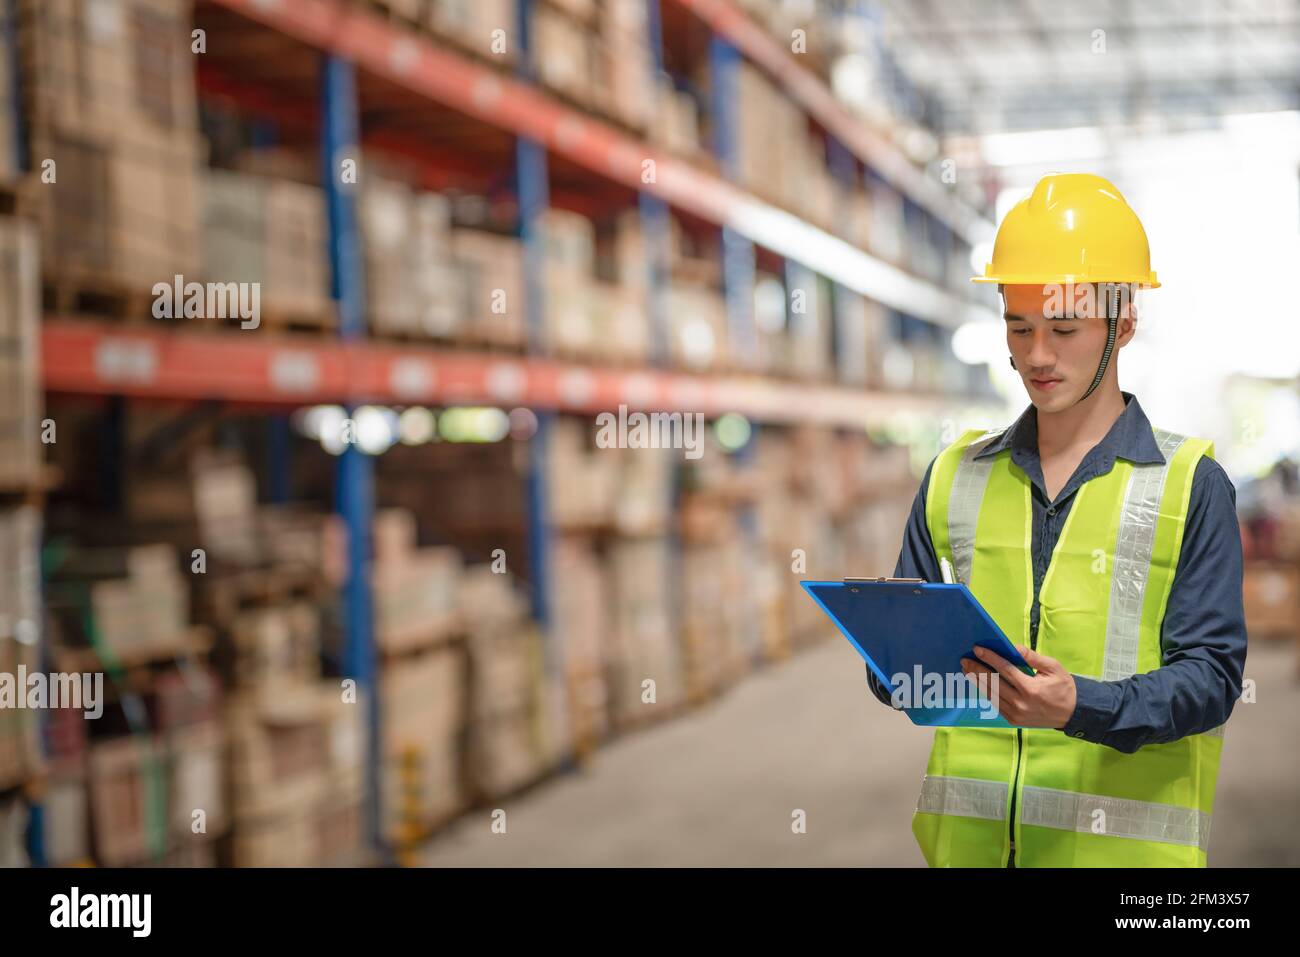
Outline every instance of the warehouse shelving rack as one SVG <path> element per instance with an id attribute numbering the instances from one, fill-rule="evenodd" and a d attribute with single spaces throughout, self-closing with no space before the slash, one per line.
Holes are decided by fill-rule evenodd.
<path id="1" fill-rule="evenodd" d="M 539 430 L 530 441 L 529 530 L 535 615 L 545 627 L 547 550 L 545 467 L 547 423 L 558 412 L 588 413 L 617 406 L 741 413 L 759 423 L 810 422 L 849 427 L 884 422 L 900 411 L 952 409 L 961 397 L 880 392 L 735 374 L 703 376 L 666 371 L 667 325 L 661 288 L 666 273 L 669 208 L 720 230 L 729 325 L 740 341 L 753 332 L 749 320 L 758 250 L 920 320 L 947 328 L 987 314 L 975 301 L 923 280 L 736 186 L 734 70 L 746 58 L 777 79 L 828 135 L 833 171 L 848 181 L 873 171 L 965 242 L 981 237 L 982 220 L 913 167 L 885 139 L 846 113 L 819 79 L 800 65 L 728 0 L 665 0 L 708 26 L 718 134 L 711 145 L 721 175 L 669 153 L 565 104 L 536 85 L 529 58 L 527 27 L 533 0 L 517 0 L 518 55 L 513 76 L 347 0 L 198 0 L 202 15 L 254 36 L 259 69 L 242 70 L 219 55 L 205 55 L 198 69 L 200 88 L 319 144 L 329 216 L 329 254 L 339 333 L 337 341 L 287 335 L 182 331 L 48 316 L 42 330 L 43 384 L 54 392 L 250 403 L 278 407 L 316 403 L 485 403 L 523 405 L 539 410 Z M 354 198 L 336 174 L 338 159 L 370 146 L 417 162 L 430 189 L 474 178 L 478 157 L 461 156 L 450 147 L 471 122 L 476 149 L 510 153 L 524 249 L 530 350 L 522 357 L 366 341 L 364 281 Z M 644 222 L 654 366 L 630 370 L 540 356 L 543 315 L 540 236 L 535 224 L 553 196 L 569 208 L 596 211 L 637 203 Z M 373 504 L 373 460 L 351 447 L 337 461 L 336 504 L 351 533 L 346 601 L 346 672 L 373 693 L 374 674 L 367 550 Z M 377 695 L 370 693 L 369 802 L 371 835 L 379 846 Z M 407 122 L 370 130 L 358 103 L 376 97 Z M 660 0 L 648 0 L 651 64 L 657 75 L 663 64 Z M 641 159 L 654 158 L 658 177 L 642 182 Z M 294 67 L 305 55 L 316 58 L 306 73 Z M 441 144 L 433 130 L 441 123 L 451 128 Z M 434 117 L 419 128 L 408 120 L 413 115 Z"/>

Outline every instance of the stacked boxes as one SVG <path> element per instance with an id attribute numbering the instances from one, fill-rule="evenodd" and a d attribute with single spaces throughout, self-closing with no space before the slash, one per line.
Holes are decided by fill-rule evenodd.
<path id="1" fill-rule="evenodd" d="M 692 371 L 704 371 L 722 367 L 728 352 L 726 305 L 721 293 L 711 287 L 674 280 L 667 289 L 666 310 L 670 325 L 670 342 L 672 359 L 677 366 Z"/>
<path id="2" fill-rule="evenodd" d="M 196 105 L 190 48 L 191 9 L 185 0 L 103 0 L 87 5 L 76 0 L 25 0 L 20 4 L 22 81 L 31 123 L 32 167 L 53 179 L 35 194 L 42 227 L 43 267 L 57 282 L 109 286 L 146 296 L 154 283 L 193 273 L 199 265 L 199 169 L 205 149 L 196 133 Z"/>
<path id="3" fill-rule="evenodd" d="M 240 611 L 230 622 L 231 654 L 230 679 L 234 688 L 298 687 L 316 680 L 320 677 L 320 621 L 318 608 L 305 601 Z"/>
<path id="4" fill-rule="evenodd" d="M 383 744 L 382 784 L 383 811 L 382 830 L 398 844 L 418 840 L 462 808 L 465 798 L 461 784 L 461 735 L 464 727 L 466 682 L 464 649 L 458 644 L 420 651 L 385 663 L 380 680 L 381 733 Z"/>
<path id="5" fill-rule="evenodd" d="M 365 257 L 369 320 L 374 332 L 440 337 L 453 336 L 462 315 L 461 282 L 451 264 L 449 208 L 446 199 L 438 194 L 414 191 L 400 182 L 369 175 L 360 193 L 359 216 Z"/>
<path id="6" fill-rule="evenodd" d="M 531 42 L 535 45 L 534 61 L 537 65 L 539 78 L 543 85 L 583 105 L 595 107 L 603 97 L 605 88 L 600 81 L 598 47 L 585 24 L 560 11 L 538 4 L 533 10 Z"/>
<path id="7" fill-rule="evenodd" d="M 458 629 L 460 622 L 457 607 L 456 593 L 462 567 L 460 554 L 456 549 L 445 547 L 416 548 L 415 516 L 404 510 L 392 509 L 379 512 L 375 522 L 375 560 L 372 580 L 376 645 L 387 653 L 398 653 L 440 641 Z"/>
<path id="8" fill-rule="evenodd" d="M 312 866 L 336 864 L 355 854 L 362 843 L 361 810 L 364 788 L 363 773 L 365 702 L 358 696 L 341 690 L 339 681 L 326 681 L 272 694 L 252 693 L 235 696 L 227 712 L 233 792 L 233 825 L 232 854 L 234 866 Z"/>
<path id="9" fill-rule="evenodd" d="M 40 661 L 38 641 L 41 621 L 39 556 L 40 540 L 40 515 L 34 507 L 26 506 L 0 511 L 0 674 L 16 676 L 20 665 L 35 671 Z M 37 711 L 12 708 L 0 708 L 0 790 L 19 784 L 40 766 L 37 732 Z"/>
<path id="10" fill-rule="evenodd" d="M 472 621 L 468 643 L 470 669 L 468 704 L 469 708 L 468 771 L 475 792 L 488 799 L 504 796 L 535 780 L 546 766 L 543 723 L 544 689 L 541 639 L 537 627 L 528 620 L 526 607 L 507 575 L 492 572 L 490 566 L 479 566 L 467 571 L 461 604 L 467 619 Z"/>
<path id="11" fill-rule="evenodd" d="M 227 828 L 227 810 L 222 770 L 224 745 L 220 727 L 212 721 L 172 729 L 165 735 L 142 734 L 106 740 L 92 746 L 89 757 L 90 808 L 95 858 L 106 866 L 122 866 L 147 862 L 165 862 L 167 852 L 199 846 L 210 847 L 212 839 Z M 82 783 L 75 777 L 58 775 L 52 794 L 56 799 L 52 812 L 60 816 L 52 861 L 75 862 L 84 858 L 84 845 L 80 839 L 85 804 L 78 794 Z"/>
<path id="12" fill-rule="evenodd" d="M 128 664 L 172 655 L 183 648 L 189 640 L 190 600 L 188 583 L 180 575 L 176 550 L 166 543 L 123 549 L 100 549 L 79 551 L 66 562 L 50 589 L 51 616 L 57 629 L 56 643 L 65 648 L 92 648 L 106 660 Z M 85 623 L 88 609 L 90 626 Z"/>
<path id="13" fill-rule="evenodd" d="M 756 194 L 785 208 L 824 228 L 831 228 L 835 218 L 835 191 L 822 148 L 810 132 L 806 115 L 759 70 L 744 63 L 739 70 L 739 133 L 740 183 Z"/>
<path id="14" fill-rule="evenodd" d="M 609 524 L 617 500 L 619 451 L 594 447 L 588 438 L 596 430 L 591 420 L 573 417 L 566 417 L 555 422 L 550 430 L 547 462 L 550 497 L 549 503 L 552 520 L 558 526 L 591 526 Z"/>
<path id="15" fill-rule="evenodd" d="M 608 640 L 608 601 L 599 560 L 590 543 L 579 536 L 560 538 L 551 548 L 552 632 L 560 650 L 563 680 L 567 689 L 568 737 L 579 751 L 588 749 L 605 736 L 608 730 L 607 695 L 605 676 L 605 645 Z"/>
<path id="16" fill-rule="evenodd" d="M 670 583 L 674 574 L 667 540 L 663 538 L 617 540 L 608 549 L 610 631 L 608 668 L 610 717 L 618 728 L 634 726 L 670 716 L 685 701 L 677 641 L 672 625 Z"/>
<path id="17" fill-rule="evenodd" d="M 451 232 L 451 247 L 454 271 L 461 277 L 462 289 L 458 299 L 463 305 L 459 337 L 469 343 L 519 348 L 526 342 L 526 325 L 522 246 L 518 239 L 477 230 L 456 229 Z"/>
<path id="18" fill-rule="evenodd" d="M 425 21 L 435 30 L 453 38 L 475 53 L 509 65 L 515 61 L 514 44 L 509 39 L 515 36 L 515 8 L 512 0 L 429 0 Z M 494 45 L 494 40 L 503 36 L 507 38 L 507 43 Z"/>
<path id="19" fill-rule="evenodd" d="M 296 182 L 222 170 L 207 170 L 203 178 L 202 274 L 207 281 L 261 283 L 261 307 L 275 314 L 320 320 L 327 317 L 330 307 L 325 251 L 324 199 L 321 189 Z"/>
<path id="20" fill-rule="evenodd" d="M 39 483 L 42 457 L 40 439 L 43 399 L 40 382 L 39 341 L 40 287 L 37 238 L 30 224 L 16 219 L 0 218 L 0 490 L 33 487 Z"/>
<path id="21" fill-rule="evenodd" d="M 652 76 L 652 66 L 646 34 L 646 6 L 638 0 L 608 0 L 599 5 L 600 41 L 597 53 L 599 70 L 608 93 L 611 112 L 626 125 L 638 130 L 644 129 L 650 120 L 654 106 L 652 98 L 646 95 Z"/>
<path id="22" fill-rule="evenodd" d="M 168 826 L 164 757 L 155 739 L 147 734 L 103 741 L 90 750 L 90 798 L 94 847 L 97 860 L 108 866 L 119 866 L 160 857 L 166 851 Z"/>

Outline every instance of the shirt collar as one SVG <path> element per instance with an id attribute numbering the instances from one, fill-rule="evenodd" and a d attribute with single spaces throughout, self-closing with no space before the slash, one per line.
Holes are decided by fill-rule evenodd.
<path id="1" fill-rule="evenodd" d="M 1095 448 L 1108 458 L 1124 458 L 1136 464 L 1165 464 L 1165 459 L 1155 440 L 1153 428 L 1133 393 L 1121 392 L 1125 402 L 1125 409 L 1112 425 L 1107 434 Z M 998 438 L 976 455 L 976 459 L 994 455 L 1008 448 L 1022 450 L 1038 460 L 1038 445 L 1036 407 L 1031 404 Z"/>

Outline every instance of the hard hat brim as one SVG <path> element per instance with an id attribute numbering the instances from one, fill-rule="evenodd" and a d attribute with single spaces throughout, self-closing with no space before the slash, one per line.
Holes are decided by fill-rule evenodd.
<path id="1" fill-rule="evenodd" d="M 972 276 L 969 280 L 974 283 L 1014 285 L 1029 285 L 1107 283 L 1136 284 L 1147 289 L 1159 288 L 1160 284 L 1154 274 L 1136 277 L 1098 277 L 1062 274 L 1054 275 L 1040 275 Z"/>

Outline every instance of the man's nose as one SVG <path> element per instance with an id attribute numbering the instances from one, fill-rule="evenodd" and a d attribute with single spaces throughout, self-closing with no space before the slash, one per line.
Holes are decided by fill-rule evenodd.
<path id="1" fill-rule="evenodd" d="M 1050 334 L 1045 330 L 1033 332 L 1030 352 L 1027 357 L 1029 365 L 1035 368 L 1049 368 L 1055 364 L 1055 352 L 1051 349 Z"/>

